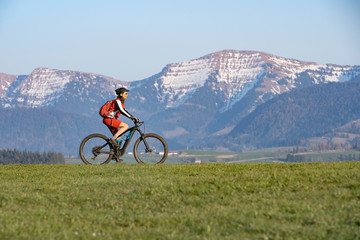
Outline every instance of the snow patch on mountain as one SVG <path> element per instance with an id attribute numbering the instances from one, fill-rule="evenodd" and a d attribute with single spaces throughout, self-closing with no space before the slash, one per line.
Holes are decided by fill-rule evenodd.
<path id="1" fill-rule="evenodd" d="M 298 74 L 302 72 L 311 70 L 312 71 L 317 71 L 322 68 L 326 68 L 325 64 L 314 63 L 304 62 L 298 60 L 292 59 L 288 59 L 272 55 L 267 56 L 268 63 L 269 62 L 272 64 L 274 68 L 281 70 L 281 74 L 285 75 L 291 79 L 296 79 Z"/>
<path id="2" fill-rule="evenodd" d="M 5 96 L 8 89 L 15 80 L 16 82 L 17 77 L 18 77 L 17 75 L 13 75 L 2 73 L 0 73 L 0 98 L 4 97 Z"/>
<path id="3" fill-rule="evenodd" d="M 218 111 L 224 112 L 232 108 L 235 103 L 240 101 L 250 90 L 254 88 L 259 79 L 263 74 L 265 69 L 263 60 L 260 53 L 245 52 L 231 51 L 229 50 L 224 52 L 223 56 L 220 57 L 219 64 L 218 73 L 216 77 L 218 83 L 226 83 L 226 90 L 223 92 L 226 94 L 226 98 L 225 105 Z M 214 68 L 213 71 L 217 71 Z"/>
<path id="4" fill-rule="evenodd" d="M 326 82 L 324 83 L 333 82 L 345 82 L 350 80 L 354 78 L 358 75 L 359 75 L 359 71 L 360 69 L 358 69 L 348 66 L 327 65 L 318 71 L 313 72 L 309 74 L 312 77 L 316 80 L 316 83 L 321 82 Z"/>
<path id="5" fill-rule="evenodd" d="M 114 90 L 118 87 L 131 85 L 126 82 L 122 82 L 113 78 L 91 73 L 84 73 L 75 71 L 59 70 L 44 68 L 37 68 L 29 76 L 14 76 L 16 77 L 7 88 L 6 93 L 2 95 L 0 105 L 5 108 L 23 107 L 32 108 L 39 108 L 55 106 L 59 103 L 58 107 L 71 108 L 77 113 L 80 107 L 74 107 L 82 103 L 92 105 L 92 109 L 84 110 L 85 111 L 91 111 L 94 107 L 97 108 L 98 102 L 114 96 Z M 4 85 L 6 79 L 0 74 L 0 86 Z M 74 99 L 79 100 L 75 104 L 70 103 Z"/>
<path id="6" fill-rule="evenodd" d="M 219 72 L 217 75 L 218 82 L 224 82 L 229 83 L 238 82 L 244 79 L 253 79 L 263 70 L 263 66 L 264 62 L 261 57 L 260 53 L 249 54 L 237 52 L 228 52 L 228 56 L 222 56 L 220 60 L 215 59 L 215 61 L 219 61 Z"/>
<path id="7" fill-rule="evenodd" d="M 211 71 L 208 59 L 198 59 L 194 60 L 175 64 L 171 64 L 167 66 L 165 72 L 160 78 L 162 91 L 163 95 L 157 97 L 160 97 L 160 102 L 167 101 L 166 108 L 170 108 L 179 106 L 183 103 L 200 87 L 202 87 L 208 78 Z M 159 87 L 156 81 L 154 84 L 157 89 Z"/>
<path id="8" fill-rule="evenodd" d="M 208 81 L 212 81 L 211 86 L 214 91 L 221 90 L 225 97 L 224 106 L 221 111 L 225 111 L 232 107 L 238 101 L 242 99 L 250 89 L 254 87 L 257 81 L 257 76 L 264 71 L 264 62 L 260 53 L 256 52 L 246 51 L 226 50 L 207 55 L 201 58 L 184 62 L 171 64 L 167 65 L 160 75 L 158 81 L 153 82 L 154 86 L 161 94 L 156 95 L 160 102 L 165 104 L 165 108 L 172 108 L 177 107 L 184 103 L 200 88 Z"/>
<path id="9" fill-rule="evenodd" d="M 241 89 L 235 94 L 229 98 L 224 107 L 220 108 L 219 112 L 222 113 L 231 109 L 235 103 L 239 102 L 250 90 L 254 88 L 259 79 L 255 79 L 257 80 L 250 81 L 243 85 Z"/>
<path id="10" fill-rule="evenodd" d="M 59 71 L 51 69 L 38 68 L 33 71 L 31 75 L 27 78 L 25 82 L 19 86 L 21 95 L 27 95 L 27 102 L 28 106 L 33 107 L 47 106 L 56 98 L 60 97 L 65 85 L 71 81 L 71 77 L 69 75 Z M 24 100 L 18 99 L 19 102 Z"/>

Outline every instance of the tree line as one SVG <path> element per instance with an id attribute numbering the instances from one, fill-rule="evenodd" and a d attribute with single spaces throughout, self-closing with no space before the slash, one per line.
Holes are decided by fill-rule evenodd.
<path id="1" fill-rule="evenodd" d="M 96 132 L 109 134 L 108 130 L 101 120 L 100 116 L 92 117 L 87 117 L 77 114 L 68 113 L 53 109 L 35 109 L 18 108 L 14 109 L 0 109 L 0 148 L 5 149 L 9 149 L 26 150 L 34 152 L 46 152 L 50 151 L 57 152 L 61 152 L 67 155 L 73 155 L 77 153 L 79 145 L 83 138 L 91 133 Z M 23 124 L 25 118 L 27 123 Z"/>
<path id="2" fill-rule="evenodd" d="M 45 153 L 23 151 L 13 150 L 1 150 L 0 148 L 0 165 L 13 164 L 63 164 L 65 163 L 65 159 L 63 154 L 61 153 L 49 152 Z"/>
<path id="3" fill-rule="evenodd" d="M 341 154 L 334 159 L 332 160 L 325 160 L 320 156 L 311 157 L 311 156 L 302 155 L 288 154 L 285 160 L 283 161 L 288 162 L 312 162 L 327 161 L 331 161 L 335 162 L 340 161 L 360 161 L 360 153 L 359 155 L 353 154 Z"/>

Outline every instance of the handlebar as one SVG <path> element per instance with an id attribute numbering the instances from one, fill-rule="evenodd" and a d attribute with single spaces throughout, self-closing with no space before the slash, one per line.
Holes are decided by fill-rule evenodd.
<path id="1" fill-rule="evenodd" d="M 133 121 L 136 126 L 140 126 L 144 124 L 144 121 L 139 121 L 133 120 Z"/>

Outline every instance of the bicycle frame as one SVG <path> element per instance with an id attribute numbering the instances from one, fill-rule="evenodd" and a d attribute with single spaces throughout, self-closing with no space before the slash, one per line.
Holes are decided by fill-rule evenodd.
<path id="1" fill-rule="evenodd" d="M 121 149 L 117 149 L 115 150 L 118 151 L 120 150 L 119 155 L 119 157 L 123 156 L 125 153 L 136 131 L 140 134 L 140 139 L 141 137 L 144 141 L 143 135 L 145 134 L 141 131 L 140 126 L 143 124 L 139 125 L 137 124 L 139 123 L 135 123 L 135 126 L 132 127 L 128 129 L 123 133 L 119 136 L 120 138 L 128 133 L 129 133 L 126 139 L 122 148 Z M 148 152 L 149 147 L 146 142 L 145 140 L 144 142 L 146 147 L 146 151 Z"/>

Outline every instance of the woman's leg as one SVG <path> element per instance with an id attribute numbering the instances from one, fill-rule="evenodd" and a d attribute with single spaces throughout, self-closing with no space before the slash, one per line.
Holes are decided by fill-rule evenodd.
<path id="1" fill-rule="evenodd" d="M 128 124 L 127 124 L 123 122 L 122 121 L 119 127 L 119 130 L 117 132 L 113 137 L 113 139 L 117 139 L 121 134 L 125 132 L 128 128 L 129 127 Z"/>

